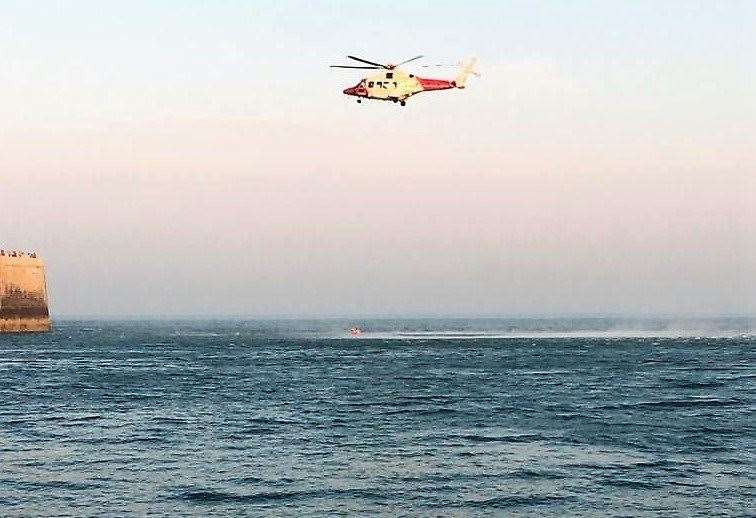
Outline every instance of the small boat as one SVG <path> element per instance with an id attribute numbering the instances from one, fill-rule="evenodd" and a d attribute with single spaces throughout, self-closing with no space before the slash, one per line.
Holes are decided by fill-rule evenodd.
<path id="1" fill-rule="evenodd" d="M 361 328 L 357 326 L 354 326 L 349 329 L 350 336 L 360 336 L 363 332 Z"/>

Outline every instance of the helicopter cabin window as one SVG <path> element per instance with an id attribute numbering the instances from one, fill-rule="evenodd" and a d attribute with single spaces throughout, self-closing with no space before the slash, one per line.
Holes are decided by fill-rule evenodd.
<path id="1" fill-rule="evenodd" d="M 368 87 L 370 88 L 374 87 L 374 83 L 375 82 L 371 81 L 368 83 Z"/>
<path id="2" fill-rule="evenodd" d="M 393 77 L 393 73 L 391 72 L 387 72 L 386 75 L 386 79 L 392 79 Z"/>

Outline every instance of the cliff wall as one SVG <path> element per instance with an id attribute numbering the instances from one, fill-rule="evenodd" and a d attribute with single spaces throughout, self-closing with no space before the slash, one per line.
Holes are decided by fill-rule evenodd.
<path id="1" fill-rule="evenodd" d="M 34 254 L 28 254 L 20 252 L 0 250 L 0 332 L 33 332 L 48 331 L 50 326 L 46 280 L 46 270 L 43 261 Z"/>

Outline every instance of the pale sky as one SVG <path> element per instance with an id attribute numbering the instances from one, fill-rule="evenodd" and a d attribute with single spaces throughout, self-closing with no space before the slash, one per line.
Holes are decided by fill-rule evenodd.
<path id="1" fill-rule="evenodd" d="M 516 1 L 464 2 L 60 1 L 4 1 L 0 10 L 0 248 L 36 249 L 47 262 L 53 315 L 152 316 L 520 315 L 620 314 L 635 315 L 756 314 L 756 1 Z M 404 107 L 374 101 L 359 105 L 340 92 L 360 79 L 362 71 L 329 69 L 328 64 L 345 64 L 347 54 L 394 63 L 421 53 L 428 57 L 407 70 L 428 77 L 453 78 L 456 69 L 418 66 L 478 57 L 481 77 L 471 77 L 466 90 L 419 94 Z"/>

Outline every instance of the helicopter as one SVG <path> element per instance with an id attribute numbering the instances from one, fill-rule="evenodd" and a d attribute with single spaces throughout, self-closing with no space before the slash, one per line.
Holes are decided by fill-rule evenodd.
<path id="1" fill-rule="evenodd" d="M 457 88 L 465 88 L 466 80 L 470 74 L 479 75 L 474 69 L 476 61 L 475 57 L 463 64 L 459 74 L 452 80 L 423 78 L 399 69 L 400 66 L 424 57 L 419 55 L 396 64 L 383 64 L 371 61 L 358 57 L 350 55 L 346 57 L 364 65 L 331 65 L 331 68 L 383 70 L 381 73 L 362 79 L 357 85 L 344 89 L 343 94 L 357 97 L 357 103 L 362 103 L 362 98 L 389 101 L 405 106 L 408 98 L 421 92 L 452 89 Z"/>

